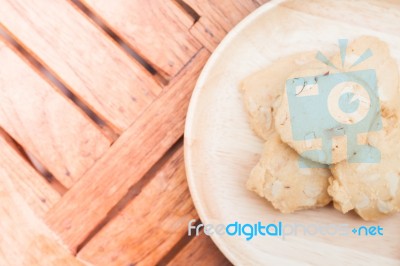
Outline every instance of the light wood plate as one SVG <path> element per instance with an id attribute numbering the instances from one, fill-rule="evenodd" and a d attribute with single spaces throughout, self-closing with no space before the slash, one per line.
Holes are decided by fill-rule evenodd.
<path id="1" fill-rule="evenodd" d="M 250 74 L 267 66 L 273 61 L 296 52 L 317 50 L 330 51 L 337 49 L 337 40 L 341 38 L 353 39 L 361 35 L 374 35 L 389 43 L 393 57 L 400 63 L 400 38 L 396 36 L 400 31 L 400 1 L 335 1 L 323 0 L 305 1 L 296 1 L 273 1 L 256 10 L 231 31 L 211 56 L 199 79 L 192 97 L 187 118 L 185 136 L 185 157 L 188 182 L 196 208 L 204 224 L 227 224 L 237 221 L 242 223 L 262 221 L 264 223 L 274 223 L 280 221 L 284 223 L 327 224 L 347 224 L 351 227 L 378 225 L 384 227 L 384 236 L 306 236 L 302 235 L 290 236 L 285 239 L 274 237 L 256 237 L 247 242 L 243 237 L 221 236 L 213 235 L 212 239 L 226 256 L 235 264 L 242 265 L 256 264 L 271 265 L 310 264 L 321 265 L 400 265 L 400 218 L 399 214 L 375 223 L 362 221 L 355 213 L 344 215 L 330 207 L 284 215 L 273 209 L 267 201 L 246 190 L 245 183 L 251 169 L 257 161 L 262 148 L 262 142 L 254 135 L 249 126 L 238 88 L 241 80 Z"/>

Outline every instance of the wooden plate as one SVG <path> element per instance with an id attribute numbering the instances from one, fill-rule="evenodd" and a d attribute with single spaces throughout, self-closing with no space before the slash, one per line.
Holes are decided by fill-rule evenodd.
<path id="1" fill-rule="evenodd" d="M 400 31 L 400 1 L 344 1 L 317 0 L 309 1 L 298 0 L 271 2 L 261 7 L 250 15 L 231 31 L 211 56 L 199 79 L 192 97 L 186 123 L 185 140 L 185 158 L 188 181 L 194 202 L 203 224 L 227 224 L 237 221 L 241 223 L 254 223 L 258 221 L 265 223 L 294 223 L 326 225 L 331 224 L 346 224 L 350 227 L 369 226 L 379 225 L 384 228 L 384 236 L 338 236 L 306 235 L 289 236 L 284 239 L 280 237 L 255 237 L 247 242 L 243 236 L 212 235 L 212 239 L 226 256 L 235 264 L 246 265 L 252 264 L 275 265 L 305 264 L 344 265 L 400 265 L 400 218 L 399 214 L 375 223 L 365 222 L 354 214 L 344 215 L 330 207 L 284 215 L 274 210 L 265 200 L 246 190 L 245 183 L 251 169 L 257 161 L 263 144 L 252 132 L 248 123 L 238 88 L 241 80 L 250 74 L 267 66 L 280 57 L 303 51 L 319 50 L 323 51 L 337 49 L 337 40 L 341 38 L 352 39 L 364 34 L 376 36 L 387 42 L 390 46 L 392 55 L 400 62 L 400 38 L 396 36 Z"/>

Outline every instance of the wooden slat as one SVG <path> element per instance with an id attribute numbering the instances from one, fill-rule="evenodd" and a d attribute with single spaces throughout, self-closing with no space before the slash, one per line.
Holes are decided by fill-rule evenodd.
<path id="1" fill-rule="evenodd" d="M 219 25 L 226 31 L 228 31 L 242 19 L 252 11 L 260 5 L 258 3 L 251 1 L 246 1 L 224 0 L 220 1 L 206 0 L 184 0 L 187 4 L 191 6 L 200 16 L 204 16 L 214 23 Z"/>
<path id="2" fill-rule="evenodd" d="M 196 266 L 228 266 L 232 265 L 219 250 L 213 242 L 209 236 L 205 235 L 203 231 L 197 236 L 193 237 L 189 243 L 167 264 L 173 266 L 187 265 Z"/>
<path id="3" fill-rule="evenodd" d="M 47 222 L 63 239 L 74 252 L 77 247 L 106 215 L 109 210 L 121 199 L 131 185 L 139 180 L 182 134 L 184 127 L 184 121 L 191 93 L 198 75 L 209 54 L 204 48 L 198 53 L 172 83 L 173 85 L 165 89 L 165 93 L 159 97 L 141 117 L 119 138 L 102 158 L 73 186 L 47 215 Z"/>
<path id="4" fill-rule="evenodd" d="M 201 17 L 197 22 L 190 30 L 191 34 L 199 40 L 209 51 L 213 51 L 224 37 L 226 35 L 226 31 L 219 25 L 215 24 L 206 17 Z"/>
<path id="5" fill-rule="evenodd" d="M 227 32 L 251 12 L 261 5 L 260 3 L 268 2 L 268 0 L 250 1 L 246 1 L 224 0 L 220 1 L 206 0 L 183 0 L 189 5 L 201 16 L 200 20 L 195 24 L 191 30 L 191 33 L 206 47 L 211 51 L 215 50 L 216 45 L 220 42 Z"/>
<path id="6" fill-rule="evenodd" d="M 25 159 L 22 158 L 19 151 L 10 138 L 6 135 L 2 129 L 0 129 L 0 170 L 5 173 L 14 186 L 18 193 L 23 196 L 24 199 L 31 209 L 41 218 L 60 198 L 60 195 L 54 190 L 51 187 L 28 163 Z"/>
<path id="7" fill-rule="evenodd" d="M 191 27 L 194 21 L 183 9 L 178 7 L 175 1 L 169 0 L 153 0 L 149 1 L 135 0 L 83 0 L 90 8 L 93 12 L 104 18 L 105 22 L 116 32 L 121 36 L 143 57 L 160 72 L 168 77 L 174 76 L 201 47 L 199 43 L 193 38 L 188 29 Z"/>
<path id="8" fill-rule="evenodd" d="M 45 225 L 35 214 L 20 195 L 20 189 L 16 188 L 10 179 L 12 178 L 7 172 L 0 168 L 0 232 L 1 236 L 0 241 L 0 265 L 47 265 L 68 266 L 83 265 L 74 257 L 67 250 Z"/>
<path id="9" fill-rule="evenodd" d="M 143 67 L 133 60 L 112 40 L 98 27 L 93 24 L 88 18 L 67 1 L 63 0 L 38 0 L 34 1 L 16 0 L 0 0 L 1 11 L 0 16 L 0 22 L 28 48 L 38 57 L 40 62 L 52 69 L 55 73 L 80 99 L 94 110 L 117 131 L 121 131 L 127 128 L 155 98 L 161 90 L 152 77 Z"/>
<path id="10" fill-rule="evenodd" d="M 0 124 L 10 135 L 31 152 L 48 168 L 65 187 L 70 187 L 103 153 L 109 146 L 110 142 L 90 120 L 79 110 L 75 107 L 71 101 L 56 91 L 41 77 L 14 51 L 4 43 L 4 40 L 0 38 L 0 96 L 1 100 L 0 111 Z"/>
<path id="11" fill-rule="evenodd" d="M 187 222 L 196 217 L 197 217 L 187 186 L 183 158 L 183 150 L 182 145 L 169 160 L 164 165 L 136 198 L 128 204 L 124 210 L 116 217 L 87 244 L 78 254 L 78 257 L 95 265 L 128 265 L 131 263 L 135 265 L 155 265 L 187 232 Z M 98 256 L 101 252 L 102 256 Z"/>

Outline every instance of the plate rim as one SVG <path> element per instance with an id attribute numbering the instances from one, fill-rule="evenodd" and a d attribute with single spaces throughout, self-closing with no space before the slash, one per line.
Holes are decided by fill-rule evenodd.
<path id="1" fill-rule="evenodd" d="M 191 197 L 199 217 L 204 224 L 208 219 L 203 205 L 201 202 L 201 198 L 196 189 L 195 188 L 195 175 L 192 166 L 193 163 L 191 153 L 191 148 L 188 143 L 193 138 L 192 131 L 195 118 L 195 113 L 199 97 L 206 80 L 210 74 L 210 72 L 224 50 L 237 36 L 240 33 L 254 21 L 272 9 L 287 1 L 288 0 L 272 0 L 262 5 L 249 14 L 244 18 L 235 26 L 229 31 L 209 57 L 197 80 L 191 96 L 185 121 L 184 138 L 184 161 L 186 176 Z M 224 241 L 220 236 L 214 235 L 209 236 L 219 249 L 230 262 L 236 265 L 241 263 L 240 259 L 225 245 Z"/>

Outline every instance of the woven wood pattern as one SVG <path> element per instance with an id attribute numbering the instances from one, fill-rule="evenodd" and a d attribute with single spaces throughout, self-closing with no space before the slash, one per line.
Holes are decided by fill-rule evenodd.
<path id="1" fill-rule="evenodd" d="M 186 265 L 226 265 L 230 264 L 205 234 L 195 238 L 187 237 L 187 222 L 192 219 L 200 220 L 192 203 L 186 182 L 183 159 L 182 137 L 187 106 L 198 75 L 209 56 L 227 32 L 243 18 L 267 0 L 166 0 L 118 0 L 114 1 L 100 0 L 0 0 L 0 144 L 0 217 L 0 265 Z"/>

